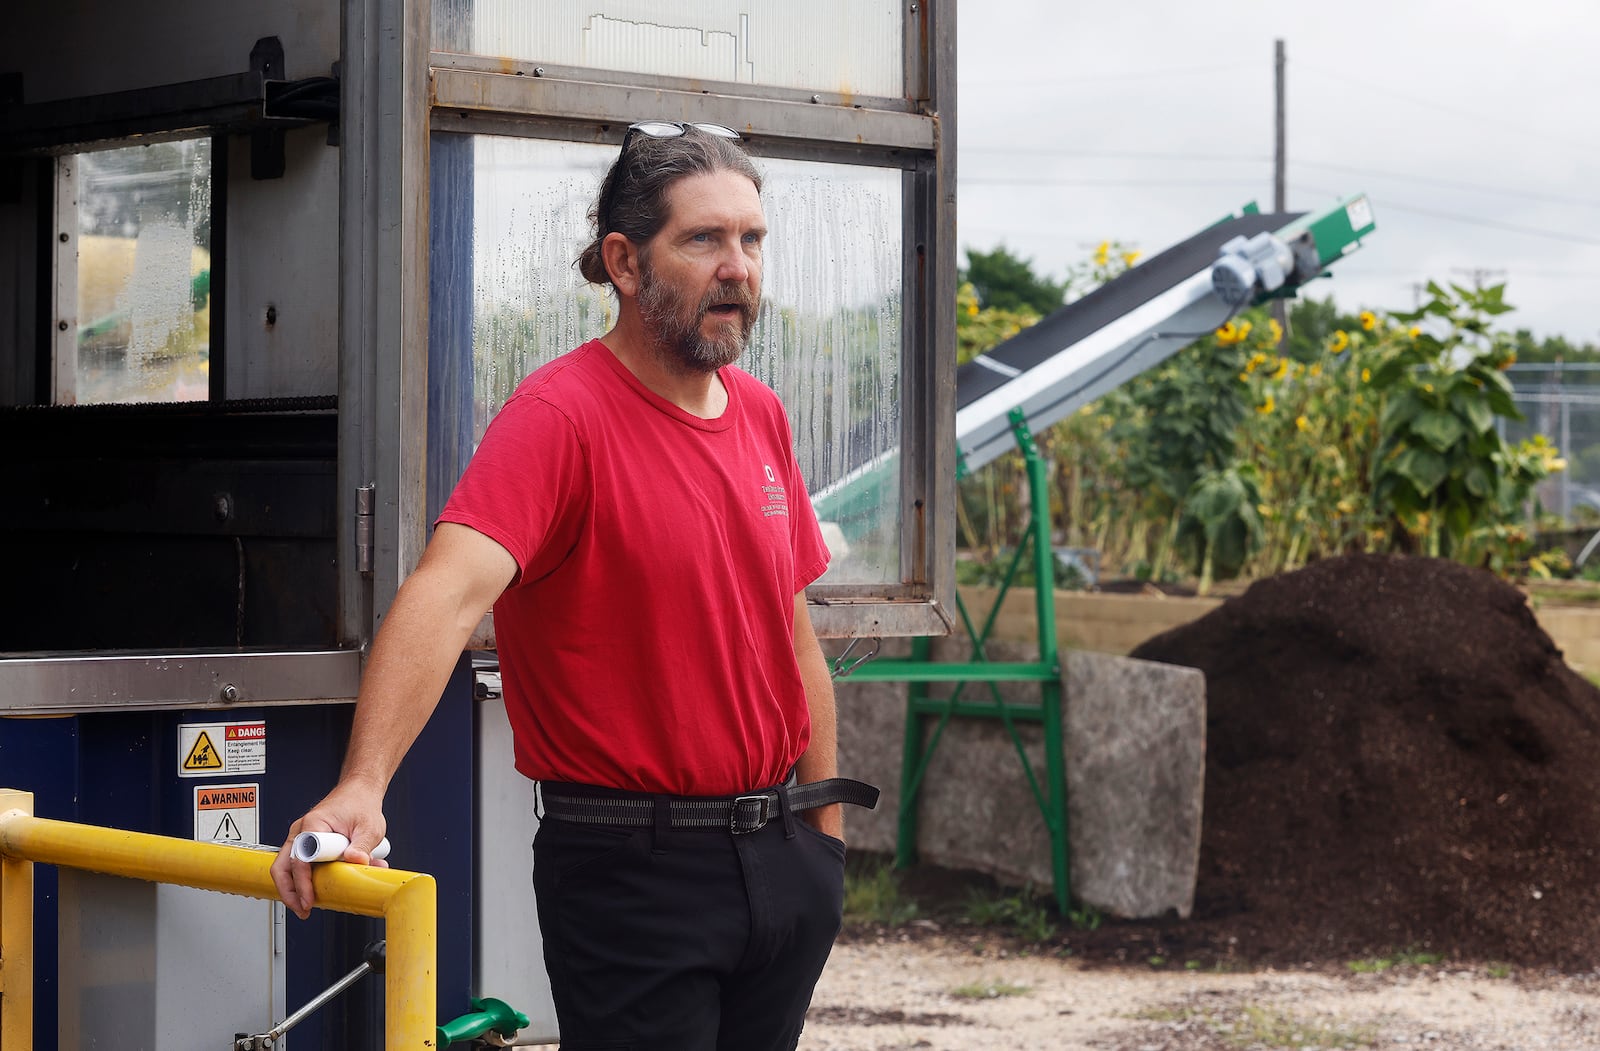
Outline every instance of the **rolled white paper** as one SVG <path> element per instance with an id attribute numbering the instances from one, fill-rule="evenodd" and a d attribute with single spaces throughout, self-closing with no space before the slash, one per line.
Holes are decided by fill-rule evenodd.
<path id="1" fill-rule="evenodd" d="M 292 851 L 294 859 L 309 863 L 339 860 L 349 845 L 349 839 L 338 833 L 309 831 L 300 833 L 295 839 Z M 390 852 L 390 844 L 385 836 L 370 854 L 373 860 L 384 860 Z"/>

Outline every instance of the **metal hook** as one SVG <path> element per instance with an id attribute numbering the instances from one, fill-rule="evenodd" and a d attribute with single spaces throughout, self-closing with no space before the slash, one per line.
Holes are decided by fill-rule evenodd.
<path id="1" fill-rule="evenodd" d="M 834 660 L 831 675 L 834 680 L 847 677 L 860 666 L 877 657 L 882 647 L 882 640 L 878 637 L 873 637 L 873 646 L 870 651 L 852 661 L 848 660 L 856 645 L 860 641 L 860 637 L 852 637 L 843 652 Z"/>

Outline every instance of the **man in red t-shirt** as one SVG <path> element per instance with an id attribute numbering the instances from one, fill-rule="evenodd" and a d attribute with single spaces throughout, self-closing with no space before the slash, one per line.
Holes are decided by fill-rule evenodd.
<path id="1" fill-rule="evenodd" d="M 758 174 L 729 128 L 650 120 L 631 127 L 591 214 L 597 233 L 579 261 L 585 278 L 614 287 L 620 306 L 616 327 L 528 376 L 497 415 L 443 513 L 417 570 L 403 585 L 373 645 L 339 785 L 296 824 L 271 870 L 285 903 L 303 918 L 314 903 L 309 866 L 292 858 L 289 845 L 301 831 L 336 831 L 351 840 L 343 860 L 366 864 L 385 829 L 381 800 L 398 764 L 428 718 L 471 631 L 492 604 L 517 769 L 540 784 L 544 812 L 535 844 L 534 879 L 545 955 L 564 1048 L 792 1049 L 841 918 L 844 849 L 839 802 L 875 803 L 875 789 L 836 777 L 834 700 L 828 669 L 808 616 L 803 592 L 829 561 L 795 458 L 786 416 L 774 393 L 732 364 L 746 348 L 760 298 L 765 221 Z"/>

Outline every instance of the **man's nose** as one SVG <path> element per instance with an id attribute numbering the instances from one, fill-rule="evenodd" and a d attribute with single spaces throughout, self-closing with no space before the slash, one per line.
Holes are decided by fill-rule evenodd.
<path id="1" fill-rule="evenodd" d="M 720 252 L 716 275 L 718 280 L 724 282 L 745 282 L 751 274 L 752 261 L 738 244 Z"/>

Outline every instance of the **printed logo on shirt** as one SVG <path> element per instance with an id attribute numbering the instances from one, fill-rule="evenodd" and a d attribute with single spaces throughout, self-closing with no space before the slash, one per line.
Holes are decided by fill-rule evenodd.
<path id="1" fill-rule="evenodd" d="M 763 465 L 767 483 L 761 486 L 762 498 L 761 513 L 764 517 L 789 516 L 789 511 L 786 487 L 776 483 L 776 475 L 771 465 Z"/>

